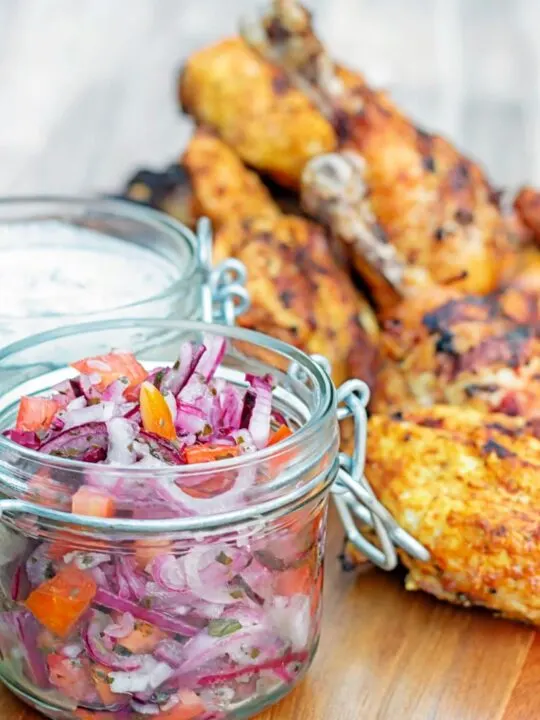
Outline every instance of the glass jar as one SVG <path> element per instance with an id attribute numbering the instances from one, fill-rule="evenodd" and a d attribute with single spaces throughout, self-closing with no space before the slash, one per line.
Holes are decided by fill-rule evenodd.
<path id="1" fill-rule="evenodd" d="M 151 317 L 212 320 L 212 290 L 223 284 L 225 267 L 211 273 L 211 236 L 209 222 L 205 219 L 199 224 L 197 234 L 166 215 L 122 200 L 102 198 L 86 199 L 62 198 L 22 198 L 0 200 L 0 345 L 6 345 L 20 338 L 63 325 L 114 318 Z M 248 299 L 238 283 L 243 278 L 239 262 L 231 261 L 225 264 L 237 282 L 233 294 L 245 305 Z"/>
<path id="2" fill-rule="evenodd" d="M 50 718 L 126 720 L 149 716 L 161 720 L 247 718 L 285 695 L 305 673 L 316 651 L 320 631 L 324 549 L 329 490 L 339 471 L 337 394 L 326 371 L 311 358 L 284 343 L 251 331 L 187 322 L 142 319 L 106 321 L 59 329 L 20 341 L 0 352 L 0 430 L 13 425 L 20 395 L 40 394 L 75 374 L 67 365 L 80 357 L 81 344 L 97 353 L 105 346 L 128 348 L 137 330 L 136 355 L 148 369 L 174 363 L 181 343 L 211 333 L 227 338 L 227 351 L 216 375 L 244 388 L 246 373 L 273 375 L 273 404 L 296 432 L 282 442 L 253 453 L 218 462 L 153 469 L 94 465 L 46 455 L 19 446 L 0 435 L 0 653 L 0 678 L 16 694 Z M 61 637 L 54 630 L 62 605 L 45 607 L 45 625 L 25 605 L 31 591 L 50 581 L 56 583 L 65 572 L 78 574 L 76 596 L 87 608 L 76 625 Z M 90 477 L 101 486 L 137 488 L 119 518 L 109 519 L 71 514 L 70 496 Z M 187 503 L 193 514 L 179 518 L 179 509 Z"/>

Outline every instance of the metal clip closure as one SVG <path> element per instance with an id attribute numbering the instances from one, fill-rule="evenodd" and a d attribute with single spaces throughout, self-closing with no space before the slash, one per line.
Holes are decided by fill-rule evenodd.
<path id="1" fill-rule="evenodd" d="M 206 322 L 234 326 L 237 318 L 249 308 L 249 296 L 245 286 L 247 275 L 245 265 L 238 260 L 230 258 L 225 260 L 215 267 L 212 266 L 212 228 L 209 218 L 203 217 L 197 222 L 197 244 L 199 256 L 199 263 L 203 274 L 202 285 L 202 302 L 203 306 L 202 319 Z"/>
<path id="2" fill-rule="evenodd" d="M 398 562 L 396 548 L 400 547 L 410 556 L 420 560 L 429 560 L 429 552 L 408 533 L 399 526 L 392 516 L 377 499 L 364 474 L 367 432 L 367 407 L 370 395 L 369 387 L 360 380 L 352 379 L 341 385 L 337 390 L 338 406 L 338 420 L 342 421 L 352 416 L 354 422 L 354 448 L 352 457 L 340 452 L 340 468 L 337 479 L 332 489 L 335 502 L 349 540 L 363 554 L 376 565 L 386 570 L 393 570 Z M 357 524 L 357 520 L 373 529 L 377 539 L 377 545 L 367 538 Z"/>

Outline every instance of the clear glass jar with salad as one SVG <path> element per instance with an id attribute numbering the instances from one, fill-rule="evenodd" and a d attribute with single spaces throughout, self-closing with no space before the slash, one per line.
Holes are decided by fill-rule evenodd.
<path id="1" fill-rule="evenodd" d="M 280 341 L 240 329 L 164 320 L 136 320 L 136 354 L 132 347 L 134 320 L 116 320 L 64 328 L 29 338 L 0 351 L 0 679 L 15 693 L 49 717 L 85 720 L 212 720 L 249 717 L 286 694 L 305 673 L 316 650 L 320 627 L 326 514 L 329 490 L 339 470 L 336 392 L 328 375 L 314 360 Z M 96 353 L 81 359 L 80 346 L 96 348 Z"/>

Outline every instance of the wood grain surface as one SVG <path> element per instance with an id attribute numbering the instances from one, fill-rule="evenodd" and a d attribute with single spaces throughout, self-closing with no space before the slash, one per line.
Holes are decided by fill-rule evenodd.
<path id="1" fill-rule="evenodd" d="M 338 517 L 331 511 L 326 571 L 325 606 L 322 640 L 315 661 L 306 678 L 288 697 L 258 717 L 263 720 L 535 720 L 540 717 L 538 705 L 538 686 L 540 678 L 540 641 L 532 629 L 491 617 L 488 613 L 458 609 L 435 601 L 427 595 L 408 593 L 403 589 L 399 573 L 390 575 L 371 569 L 360 574 L 343 572 L 337 559 L 341 547 L 342 535 Z M 5 689 L 0 689 L 0 720 L 38 720 L 39 714 L 26 708 Z"/>

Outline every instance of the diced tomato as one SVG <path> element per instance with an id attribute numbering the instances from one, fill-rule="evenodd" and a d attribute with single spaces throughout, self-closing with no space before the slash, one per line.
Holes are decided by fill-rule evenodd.
<path id="1" fill-rule="evenodd" d="M 187 690 L 180 690 L 178 695 L 181 701 L 169 710 L 161 712 L 156 716 L 157 720 L 194 720 L 207 711 L 206 708 L 198 696 L 193 691 Z"/>
<path id="2" fill-rule="evenodd" d="M 235 445 L 228 446 L 214 445 L 195 445 L 185 448 L 184 452 L 187 464 L 204 463 L 224 459 L 235 457 L 240 454 L 240 448 Z"/>
<path id="3" fill-rule="evenodd" d="M 97 664 L 92 666 L 91 671 L 91 676 L 96 689 L 101 700 L 104 705 L 113 705 L 119 702 L 124 696 L 121 695 L 112 691 L 108 675 L 111 669 Z"/>
<path id="4" fill-rule="evenodd" d="M 78 658 L 74 659 L 68 658 L 62 655 L 53 653 L 47 656 L 47 663 L 49 670 L 49 678 L 51 683 L 56 687 L 62 691 L 62 693 L 78 702 L 87 701 L 95 696 L 95 690 L 91 679 L 90 670 L 90 662 L 85 658 Z"/>
<path id="5" fill-rule="evenodd" d="M 167 637 L 166 633 L 160 630 L 153 625 L 143 621 L 136 621 L 134 630 L 128 636 L 118 640 L 118 644 L 124 648 L 135 654 L 151 653 L 160 641 Z"/>
<path id="6" fill-rule="evenodd" d="M 16 429 L 24 431 L 39 431 L 46 430 L 51 424 L 59 408 L 59 406 L 55 400 L 41 397 L 31 397 L 23 396 L 20 401 L 16 423 Z"/>
<path id="7" fill-rule="evenodd" d="M 293 431 L 286 425 L 282 424 L 278 429 L 271 434 L 268 444 L 268 446 L 274 445 L 292 435 Z"/>
<path id="8" fill-rule="evenodd" d="M 76 514 L 107 518 L 114 517 L 116 513 L 116 507 L 114 499 L 106 493 L 96 488 L 85 486 L 81 486 L 72 497 L 72 512 Z"/>
<path id="9" fill-rule="evenodd" d="M 223 472 L 204 480 L 200 484 L 193 486 L 183 486 L 182 491 L 193 497 L 201 499 L 210 498 L 227 491 L 233 487 L 236 481 L 237 477 L 235 472 L 223 473 Z"/>
<path id="10" fill-rule="evenodd" d="M 97 386 L 98 391 L 104 391 L 111 383 L 120 378 L 125 377 L 128 383 L 124 394 L 127 399 L 131 399 L 129 390 L 134 388 L 144 381 L 148 375 L 147 371 L 144 368 L 136 359 L 132 353 L 114 352 L 103 355 L 86 358 L 71 364 L 79 373 L 88 375 L 95 374 L 99 375 L 101 379 Z"/>
<path id="11" fill-rule="evenodd" d="M 39 587 L 32 591 L 24 603 L 42 625 L 60 637 L 66 637 L 77 622 L 90 605 L 97 591 L 97 586 L 92 577 L 74 565 L 70 565 L 61 569 L 55 577 L 42 583 Z"/>
<path id="12" fill-rule="evenodd" d="M 298 594 L 309 594 L 313 587 L 313 578 L 311 570 L 308 565 L 299 566 L 301 567 L 288 569 L 276 575 L 274 587 L 277 594 L 289 597 Z"/>
<path id="13" fill-rule="evenodd" d="M 63 510 L 69 510 L 70 506 L 70 499 L 66 488 L 62 483 L 51 478 L 47 469 L 42 467 L 28 482 L 27 489 L 27 495 L 29 500 L 45 506 Z"/>
<path id="14" fill-rule="evenodd" d="M 158 556 L 170 553 L 171 543 L 169 540 L 148 539 L 142 539 L 135 541 L 135 558 L 138 566 L 143 570 L 147 567 L 151 560 Z"/>
<path id="15" fill-rule="evenodd" d="M 153 433 L 169 440 L 175 440 L 177 436 L 171 412 L 165 398 L 155 386 L 148 382 L 142 382 L 140 393 L 140 409 L 143 426 L 146 431 Z"/>

